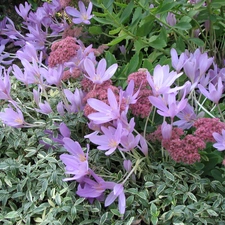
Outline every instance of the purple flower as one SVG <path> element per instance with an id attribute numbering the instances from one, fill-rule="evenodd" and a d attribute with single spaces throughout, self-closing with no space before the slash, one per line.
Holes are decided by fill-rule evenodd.
<path id="1" fill-rule="evenodd" d="M 109 182 L 105 181 L 91 170 L 92 169 L 89 169 L 89 173 L 91 174 L 94 179 L 95 180 L 89 179 L 91 178 L 86 177 L 82 180 L 82 184 L 83 185 L 79 184 L 78 189 L 76 193 L 78 195 L 81 197 L 88 198 L 99 198 L 104 195 L 103 194 L 106 189 L 113 189 L 116 183 L 112 182 Z"/>
<path id="2" fill-rule="evenodd" d="M 162 124 L 161 129 L 163 139 L 170 139 L 172 134 L 172 125 L 167 123 L 165 120 Z"/>
<path id="3" fill-rule="evenodd" d="M 74 93 L 73 93 L 69 90 L 68 89 L 64 89 L 64 92 L 68 100 L 71 104 L 71 105 L 67 110 L 67 111 L 75 113 L 83 110 L 84 106 L 82 102 L 82 101 L 84 97 L 84 91 L 83 93 L 81 89 L 78 89 L 76 88 Z"/>
<path id="4" fill-rule="evenodd" d="M 64 154 L 60 155 L 60 158 L 62 161 L 66 166 L 66 174 L 69 174 L 74 175 L 73 177 L 69 178 L 65 178 L 64 181 L 74 180 L 78 180 L 79 181 L 83 179 L 85 175 L 87 175 L 89 172 L 89 168 L 87 159 L 88 155 L 87 154 L 85 155 L 79 143 L 78 142 L 74 142 L 72 139 L 65 137 L 64 139 L 63 137 L 64 146 L 70 154 Z"/>
<path id="5" fill-rule="evenodd" d="M 47 69 L 44 74 L 43 72 L 43 75 L 48 83 L 51 85 L 53 85 L 53 84 L 57 86 L 58 86 L 62 83 L 61 82 L 63 75 L 63 67 L 61 64 L 58 66 L 53 68 L 49 68 L 47 72 Z"/>
<path id="6" fill-rule="evenodd" d="M 142 151 L 142 153 L 146 156 L 148 156 L 148 147 L 146 139 L 141 135 L 140 136 L 140 146 L 137 147 Z"/>
<path id="7" fill-rule="evenodd" d="M 18 128 L 23 127 L 24 123 L 25 123 L 23 115 L 21 111 L 17 108 L 17 111 L 15 111 L 11 108 L 6 108 L 5 107 L 4 112 L 0 112 L 0 118 L 4 124 L 5 124 L 12 127 Z"/>
<path id="8" fill-rule="evenodd" d="M 133 95 L 134 87 L 134 80 L 130 80 L 130 81 L 126 89 L 123 93 L 123 96 L 125 100 L 127 105 L 131 104 L 135 104 L 137 102 L 137 98 L 140 90 L 140 87 L 139 90 L 134 94 Z"/>
<path id="9" fill-rule="evenodd" d="M 209 99 L 215 103 L 218 104 L 220 99 L 222 96 L 224 87 L 223 86 L 221 77 L 219 77 L 217 85 L 217 89 L 216 86 L 211 83 L 209 83 L 209 89 L 207 92 L 206 88 L 204 88 L 200 83 L 198 86 L 199 89 L 202 94 Z"/>
<path id="10" fill-rule="evenodd" d="M 121 138 L 121 143 L 122 147 L 123 148 L 119 147 L 119 150 L 124 151 L 132 151 L 136 146 L 137 148 L 138 143 L 140 139 L 140 135 L 137 135 L 136 137 L 131 133 L 129 133 L 129 134 L 125 136 L 123 135 Z"/>
<path id="11" fill-rule="evenodd" d="M 13 61 L 13 60 L 6 61 L 3 59 L 10 57 L 10 54 L 8 53 L 4 53 L 3 55 L 4 48 L 5 50 L 5 45 L 4 45 L 0 43 L 1 44 L 0 47 L 0 64 L 10 65 Z"/>
<path id="12" fill-rule="evenodd" d="M 27 42 L 26 41 L 26 45 L 21 49 L 17 51 L 16 56 L 21 60 L 25 59 L 30 62 L 32 62 L 32 58 L 36 59 L 35 60 L 35 61 L 39 61 L 38 60 L 37 52 L 35 48 L 31 43 Z M 40 60 L 41 62 L 41 59 Z"/>
<path id="13" fill-rule="evenodd" d="M 35 84 L 42 83 L 41 70 L 38 65 L 36 61 L 33 58 L 32 63 L 31 63 L 25 59 L 21 60 L 21 64 L 22 63 L 24 67 L 24 71 L 22 73 L 22 71 L 15 63 L 13 66 L 13 73 L 15 77 L 26 85 L 33 84 Z"/>
<path id="14" fill-rule="evenodd" d="M 204 75 L 211 65 L 213 61 L 213 57 L 209 58 L 206 52 L 202 54 L 200 50 L 198 49 L 197 48 L 195 52 L 190 54 L 183 67 L 185 73 L 190 80 L 192 84 L 192 88 L 195 88 L 199 82 L 203 75 Z"/>
<path id="15" fill-rule="evenodd" d="M 109 194 L 105 200 L 105 206 L 108 206 L 112 204 L 116 199 L 117 198 L 118 198 L 119 206 L 119 210 L 120 214 L 124 214 L 125 212 L 126 203 L 126 199 L 125 197 L 123 184 L 116 184 L 113 189 L 113 191 Z"/>
<path id="16" fill-rule="evenodd" d="M 90 24 L 90 21 L 89 21 L 93 16 L 92 14 L 91 16 L 92 7 L 92 3 L 90 2 L 88 6 L 87 11 L 84 4 L 82 1 L 79 1 L 78 3 L 79 9 L 80 11 L 74 8 L 69 6 L 65 8 L 66 13 L 71 16 L 74 17 L 76 17 L 72 19 L 72 20 L 74 24 L 78 24 L 82 23 L 86 24 Z"/>
<path id="17" fill-rule="evenodd" d="M 168 12 L 168 14 L 166 18 L 166 22 L 171 26 L 175 26 L 176 24 L 176 19 L 175 14 L 174 14 L 170 12 Z"/>
<path id="18" fill-rule="evenodd" d="M 19 4 L 19 10 L 16 5 L 15 8 L 15 9 L 18 14 L 26 21 L 27 19 L 28 12 L 30 11 L 31 7 L 31 5 L 26 2 L 25 3 L 24 7 L 22 4 Z"/>
<path id="19" fill-rule="evenodd" d="M 52 112 L 53 112 L 50 105 L 47 101 L 44 101 L 44 103 L 40 103 L 38 104 L 39 108 L 40 109 L 36 109 L 36 111 L 41 113 L 44 114 L 48 115 L 49 114 Z"/>
<path id="20" fill-rule="evenodd" d="M 11 87 L 10 79 L 9 78 L 9 74 L 11 70 L 9 68 L 6 72 L 6 69 L 1 67 L 0 65 L 0 99 L 9 100 L 11 99 L 10 93 Z M 4 73 L 4 78 L 3 76 Z"/>
<path id="21" fill-rule="evenodd" d="M 149 73 L 147 76 L 147 79 L 152 89 L 153 93 L 154 96 L 158 96 L 160 94 L 168 93 L 179 89 L 178 87 L 176 88 L 170 89 L 170 87 L 179 76 L 183 73 L 177 74 L 175 71 L 169 72 L 169 67 L 168 65 L 160 66 L 162 65 L 157 65 L 155 68 L 152 77 Z"/>
<path id="22" fill-rule="evenodd" d="M 198 116 L 197 116 L 194 111 L 193 107 L 188 103 L 187 104 L 183 110 L 176 115 L 180 120 L 177 121 L 172 124 L 176 126 L 177 126 L 182 129 L 187 129 L 191 128 L 197 118 L 201 117 L 205 114 L 202 112 L 201 114 L 200 112 Z"/>
<path id="23" fill-rule="evenodd" d="M 217 143 L 213 144 L 213 147 L 217 148 L 218 151 L 222 151 L 225 150 L 225 131 L 223 128 L 222 130 L 222 135 L 218 133 L 215 132 L 212 134 Z"/>
<path id="24" fill-rule="evenodd" d="M 91 59 L 87 58 L 84 60 L 84 67 L 88 75 L 87 77 L 85 74 L 85 78 L 86 77 L 90 80 L 95 84 L 101 84 L 106 81 L 110 79 L 114 74 L 116 71 L 118 67 L 118 65 L 116 64 L 111 65 L 106 71 L 106 65 L 107 67 L 106 61 L 104 58 L 100 60 L 98 64 L 96 69 L 95 70 L 95 65 Z"/>
<path id="25" fill-rule="evenodd" d="M 120 117 L 120 104 L 118 104 L 117 100 L 113 92 L 109 87 L 107 92 L 109 105 L 108 105 L 102 101 L 101 101 L 97 99 L 91 98 L 87 100 L 88 104 L 94 109 L 99 112 L 89 114 L 88 117 L 90 120 L 94 120 L 92 121 L 97 124 L 102 124 L 111 121 Z"/>
<path id="26" fill-rule="evenodd" d="M 178 72 L 176 73 L 179 73 L 183 67 L 185 62 L 187 58 L 187 55 L 184 53 L 181 54 L 179 58 L 178 57 L 177 51 L 173 48 L 172 48 L 170 52 L 171 56 L 172 64 L 173 68 Z"/>
<path id="27" fill-rule="evenodd" d="M 161 115 L 161 116 L 174 118 L 178 113 L 184 109 L 187 103 L 188 99 L 184 99 L 184 94 L 183 97 L 180 101 L 176 101 L 176 94 L 174 93 L 169 93 L 171 94 L 167 94 L 163 95 L 163 99 L 161 96 L 155 97 L 156 96 L 151 96 L 150 95 L 149 100 L 153 106 L 154 105 L 157 109 L 158 107 L 157 113 Z"/>
<path id="28" fill-rule="evenodd" d="M 59 129 L 61 134 L 62 134 L 63 137 L 68 137 L 69 138 L 71 134 L 70 130 L 69 129 L 66 125 L 66 124 L 62 122 L 63 123 L 60 123 Z"/>
<path id="29" fill-rule="evenodd" d="M 104 153 L 107 155 L 109 155 L 113 153 L 116 149 L 120 143 L 121 138 L 122 134 L 122 125 L 119 123 L 116 129 L 110 126 L 108 128 L 104 127 L 101 127 L 101 129 L 103 133 L 103 135 L 99 135 L 95 134 L 88 136 L 90 141 L 93 143 L 98 145 L 97 149 L 98 148 L 100 150 L 109 150 Z"/>

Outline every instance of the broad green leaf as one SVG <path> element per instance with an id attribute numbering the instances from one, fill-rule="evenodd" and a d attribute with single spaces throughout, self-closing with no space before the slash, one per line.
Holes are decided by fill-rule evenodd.
<path id="1" fill-rule="evenodd" d="M 166 188 L 166 184 L 162 184 L 160 185 L 159 185 L 156 191 L 155 195 L 157 196 Z"/>
<path id="2" fill-rule="evenodd" d="M 128 65 L 127 73 L 128 75 L 132 73 L 133 72 L 134 72 L 138 69 L 139 61 L 140 60 L 139 57 L 140 56 L 139 53 L 135 53 L 133 57 L 131 59 Z"/>
<path id="3" fill-rule="evenodd" d="M 174 175 L 165 169 L 163 171 L 166 177 L 171 180 L 174 181 Z"/>
<path id="4" fill-rule="evenodd" d="M 195 202 L 197 202 L 197 200 L 194 194 L 190 192 L 187 193 L 187 194 L 189 198 Z"/>
<path id="5" fill-rule="evenodd" d="M 191 41 L 199 47 L 201 47 L 205 46 L 205 44 L 201 39 L 197 38 L 189 38 L 190 42 Z"/>
<path id="6" fill-rule="evenodd" d="M 156 14 L 158 14 L 171 11 L 171 9 L 175 7 L 175 6 L 179 4 L 177 2 L 169 1 L 170 2 L 166 1 L 163 1 L 162 5 L 159 6 L 156 11 Z"/>
<path id="7" fill-rule="evenodd" d="M 174 26 L 172 27 L 182 30 L 188 30 L 192 28 L 191 24 L 187 22 L 179 22 Z"/>
<path id="8" fill-rule="evenodd" d="M 213 216 L 214 217 L 218 217 L 219 216 L 215 211 L 211 209 L 207 209 L 207 211 L 210 217 Z"/>
<path id="9" fill-rule="evenodd" d="M 126 21 L 130 16 L 133 10 L 134 6 L 133 0 L 131 0 L 124 10 L 123 11 L 123 12 L 120 18 L 120 22 L 122 25 L 125 21 L 126 23 Z"/>
<path id="10" fill-rule="evenodd" d="M 99 35 L 103 33 L 101 32 L 103 32 L 101 27 L 99 26 L 91 26 L 91 28 L 90 26 L 88 30 L 90 34 L 95 35 Z"/>
<path id="11" fill-rule="evenodd" d="M 19 216 L 19 213 L 16 211 L 12 211 L 8 213 L 7 213 L 5 217 L 5 218 L 10 219 L 14 219 Z"/>
<path id="12" fill-rule="evenodd" d="M 150 207 L 150 212 L 152 216 L 155 215 L 157 215 L 157 207 L 153 202 Z"/>
<path id="13" fill-rule="evenodd" d="M 109 213 L 108 212 L 104 213 L 101 217 L 100 221 L 100 225 L 104 225 L 106 221 L 108 218 Z"/>

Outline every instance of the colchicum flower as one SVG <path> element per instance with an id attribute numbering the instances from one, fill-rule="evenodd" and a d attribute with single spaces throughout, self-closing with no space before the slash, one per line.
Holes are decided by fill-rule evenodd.
<path id="1" fill-rule="evenodd" d="M 214 138 L 216 141 L 215 145 L 214 143 L 213 146 L 214 147 L 219 151 L 224 151 L 225 149 L 225 131 L 223 128 L 222 131 L 222 135 L 216 132 L 215 132 L 212 134 Z"/>
<path id="2" fill-rule="evenodd" d="M 105 59 L 101 59 L 98 64 L 97 67 L 97 69 L 95 69 L 95 65 L 92 60 L 91 60 L 87 58 L 84 61 L 84 67 L 88 75 L 87 77 L 85 74 L 85 78 L 86 77 L 90 80 L 95 84 L 101 84 L 106 81 L 110 79 L 114 74 L 116 71 L 118 67 L 118 65 L 116 64 L 111 65 L 106 71 L 106 67 L 107 65 Z"/>
<path id="3" fill-rule="evenodd" d="M 89 21 L 93 16 L 92 14 L 91 16 L 92 7 L 92 3 L 90 2 L 88 6 L 87 11 L 84 4 L 82 1 L 79 1 L 78 3 L 79 9 L 80 11 L 74 8 L 69 6 L 65 8 L 66 13 L 71 16 L 75 18 L 71 19 L 73 20 L 71 21 L 75 24 L 85 23 L 83 24 L 90 24 L 90 21 Z"/>
<path id="4" fill-rule="evenodd" d="M 4 112 L 0 112 L 0 118 L 4 124 L 5 124 L 12 127 L 18 128 L 23 127 L 24 123 L 25 123 L 24 118 L 22 113 L 18 108 L 17 111 L 15 111 L 11 108 L 6 108 L 5 107 Z"/>
<path id="5" fill-rule="evenodd" d="M 89 168 L 87 158 L 87 154 L 85 155 L 79 143 L 78 142 L 74 142 L 72 139 L 65 137 L 64 139 L 63 137 L 64 146 L 70 154 L 64 154 L 60 155 L 60 158 L 62 161 L 66 166 L 66 174 L 69 174 L 74 175 L 73 177 L 69 178 L 65 178 L 64 181 L 74 180 L 78 180 L 81 181 L 89 172 Z"/>

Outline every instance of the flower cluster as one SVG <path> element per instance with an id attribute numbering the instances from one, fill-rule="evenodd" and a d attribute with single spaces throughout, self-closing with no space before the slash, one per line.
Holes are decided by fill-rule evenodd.
<path id="1" fill-rule="evenodd" d="M 101 45 L 94 49 L 92 44 L 87 45 L 77 37 L 82 37 L 82 29 L 91 23 L 93 6 L 91 1 L 87 7 L 80 0 L 78 4 L 79 10 L 69 5 L 71 1 L 67 0 L 55 0 L 50 3 L 46 2 L 35 12 L 31 11 L 31 5 L 27 3 L 16 8 L 17 13 L 24 19 L 23 25 L 25 30 L 25 34 L 20 33 L 9 18 L 4 19 L 0 24 L 0 64 L 0 99 L 9 105 L 0 112 L 0 117 L 2 124 L 17 128 L 34 127 L 40 125 L 34 120 L 35 115 L 44 119 L 48 118 L 45 125 L 51 120 L 51 127 L 58 128 L 59 134 L 55 136 L 55 131 L 47 128 L 44 132 L 55 145 L 39 140 L 47 148 L 63 148 L 67 153 L 60 154 L 60 160 L 65 164 L 65 170 L 68 175 L 63 181 L 77 181 L 76 195 L 88 199 L 91 203 L 96 199 L 104 202 L 105 206 L 110 206 L 117 198 L 120 215 L 125 213 L 126 203 L 125 189 L 131 178 L 132 182 L 136 182 L 138 178 L 136 173 L 143 162 L 149 162 L 153 153 L 151 144 L 155 143 L 165 149 L 173 160 L 179 163 L 192 164 L 201 160 L 200 151 L 204 151 L 208 142 L 213 143 L 213 147 L 221 151 L 225 150 L 225 123 L 216 118 L 204 118 L 205 114 L 212 115 L 204 105 L 205 101 L 211 101 L 219 110 L 222 120 L 223 115 L 219 107 L 221 98 L 224 91 L 225 69 L 217 67 L 213 58 L 198 48 L 194 52 L 184 51 L 179 56 L 175 48 L 170 49 L 172 69 L 169 64 L 162 65 L 157 62 L 150 72 L 145 68 L 141 68 L 128 75 L 123 87 L 116 87 L 113 79 L 119 77 L 121 72 L 119 64 L 102 55 L 109 46 Z M 89 158 L 89 153 L 92 149 L 99 150 L 99 154 L 104 157 L 116 158 L 119 168 L 124 171 L 124 176 L 117 178 L 108 176 L 108 180 L 104 180 L 99 168 L 95 168 Z M 17 79 L 17 83 L 25 86 L 32 92 L 29 96 L 34 104 L 32 108 L 11 96 L 11 73 Z M 76 124 L 83 120 L 86 124 L 76 132 L 84 131 L 82 139 L 91 144 L 86 149 L 74 138 L 73 133 L 62 121 L 73 116 L 77 116 Z M 9 54 L 5 52 L 5 45 L 12 43 L 19 48 L 15 55 L 21 61 L 21 66 L 14 64 Z M 168 13 L 166 21 L 169 26 L 176 26 L 176 19 L 174 13 Z M 61 35 L 62 39 L 57 40 L 50 45 L 48 39 Z M 59 20 L 54 16 L 58 11 L 61 16 Z M 125 57 L 126 51 L 124 46 L 120 48 Z M 156 127 L 153 133 L 148 132 Z M 32 114 L 27 112 L 32 109 Z"/>

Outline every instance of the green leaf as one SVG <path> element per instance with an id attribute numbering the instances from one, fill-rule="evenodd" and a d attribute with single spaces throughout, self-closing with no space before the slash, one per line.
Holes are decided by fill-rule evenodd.
<path id="1" fill-rule="evenodd" d="M 101 216 L 100 223 L 100 225 L 104 225 L 108 218 L 109 213 L 107 212 L 105 213 Z"/>
<path id="2" fill-rule="evenodd" d="M 160 185 L 159 185 L 156 191 L 155 195 L 157 196 L 166 188 L 166 184 L 162 184 Z"/>
<path id="3" fill-rule="evenodd" d="M 157 36 L 152 36 L 149 41 L 149 45 L 154 48 L 158 49 L 162 49 L 166 47 L 167 45 L 167 34 L 166 29 L 162 27 L 159 35 Z"/>
<path id="4" fill-rule="evenodd" d="M 211 209 L 207 209 L 207 212 L 209 215 L 210 216 L 218 217 L 219 216 L 215 211 Z"/>
<path id="5" fill-rule="evenodd" d="M 139 58 L 140 54 L 136 52 L 131 59 L 128 65 L 127 72 L 126 72 L 128 75 L 132 73 L 133 72 L 135 72 L 138 68 L 139 62 Z"/>
<path id="6" fill-rule="evenodd" d="M 197 202 L 197 199 L 193 193 L 189 192 L 187 194 L 189 198 L 195 202 Z"/>
<path id="7" fill-rule="evenodd" d="M 191 24 L 187 22 L 179 22 L 174 26 L 172 27 L 182 30 L 188 30 L 192 28 Z"/>
<path id="8" fill-rule="evenodd" d="M 134 6 L 134 5 L 133 1 L 130 1 L 128 5 L 127 5 L 123 11 L 123 12 L 120 18 L 120 22 L 122 25 L 125 21 L 126 22 L 127 19 L 131 17 L 130 16 L 133 10 Z"/>
<path id="9" fill-rule="evenodd" d="M 80 198 L 78 199 L 77 199 L 74 205 L 76 206 L 81 204 L 85 199 L 86 198 Z"/>
<path id="10" fill-rule="evenodd" d="M 7 213 L 5 217 L 5 218 L 10 219 L 12 219 L 18 217 L 19 215 L 17 211 L 10 211 L 12 212 Z"/>
<path id="11" fill-rule="evenodd" d="M 158 217 L 154 215 L 151 217 L 151 221 L 153 225 L 157 225 L 158 223 Z"/>
<path id="12" fill-rule="evenodd" d="M 149 188 L 154 186 L 156 185 L 152 182 L 146 182 L 145 184 L 145 188 Z"/>
<path id="13" fill-rule="evenodd" d="M 189 38 L 190 42 L 191 41 L 199 47 L 201 47 L 205 46 L 204 40 L 203 42 L 201 39 L 197 38 Z"/>
<path id="14" fill-rule="evenodd" d="M 110 35 L 114 35 L 120 32 L 121 31 L 121 27 L 119 27 L 115 29 L 110 31 L 109 32 Z"/>
<path id="15" fill-rule="evenodd" d="M 128 36 L 125 34 L 125 35 L 117 37 L 108 43 L 107 45 L 112 46 L 117 44 L 126 39 L 127 39 Z"/>
<path id="16" fill-rule="evenodd" d="M 177 2 L 173 2 L 169 1 L 170 2 L 166 1 L 163 1 L 162 5 L 157 8 L 156 13 L 157 14 L 158 14 L 171 11 L 171 9 L 175 7 L 175 6 L 179 4 Z"/>
<path id="17" fill-rule="evenodd" d="M 153 202 L 150 207 L 150 211 L 151 215 L 157 215 L 158 214 L 157 209 L 157 207 Z"/>
<path id="18" fill-rule="evenodd" d="M 88 30 L 90 34 L 95 35 L 99 35 L 103 33 L 101 32 L 103 32 L 101 27 L 99 26 L 91 26 L 91 28 L 90 26 Z"/>
<path id="19" fill-rule="evenodd" d="M 135 218 L 134 216 L 130 218 L 126 223 L 126 225 L 132 225 Z"/>
<path id="20" fill-rule="evenodd" d="M 174 181 L 174 177 L 172 173 L 171 173 L 165 169 L 163 171 L 166 177 L 171 180 Z"/>

